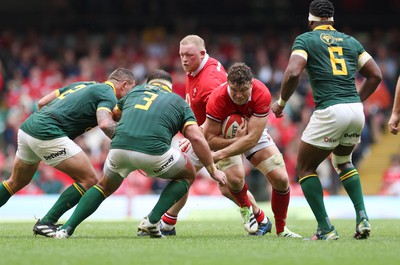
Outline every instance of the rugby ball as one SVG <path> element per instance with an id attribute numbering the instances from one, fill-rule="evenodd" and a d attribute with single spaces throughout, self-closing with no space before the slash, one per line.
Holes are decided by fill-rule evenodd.
<path id="1" fill-rule="evenodd" d="M 222 124 L 222 133 L 223 137 L 229 139 L 234 138 L 239 127 L 244 121 L 244 117 L 242 115 L 238 114 L 232 114 L 225 119 Z"/>

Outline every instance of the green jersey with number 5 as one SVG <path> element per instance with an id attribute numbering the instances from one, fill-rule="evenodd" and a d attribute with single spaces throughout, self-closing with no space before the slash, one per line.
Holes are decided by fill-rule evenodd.
<path id="1" fill-rule="evenodd" d="M 134 88 L 124 97 L 118 101 L 117 106 L 122 112 L 122 115 L 111 143 L 111 149 L 118 149 L 131 150 L 153 155 L 162 155 L 170 148 L 172 139 L 180 130 L 182 133 L 186 126 L 192 124 L 197 124 L 193 112 L 185 101 L 178 95 L 168 91 L 161 87 L 149 84 L 145 84 Z"/>
<path id="2" fill-rule="evenodd" d="M 55 91 L 57 98 L 45 106 L 40 110 L 30 115 L 21 126 L 21 130 L 35 138 L 43 140 L 49 140 L 66 136 L 73 139 L 94 127 L 98 126 L 96 112 L 99 109 L 106 109 L 111 112 L 117 101 L 113 85 L 111 82 L 100 83 L 94 82 L 76 82 Z"/>
<path id="3" fill-rule="evenodd" d="M 360 67 L 367 54 L 361 44 L 353 37 L 337 31 L 332 26 L 326 25 L 315 27 L 313 31 L 304 33 L 297 37 L 292 47 L 292 54 L 300 55 L 307 60 L 306 70 L 312 88 L 314 100 L 316 104 L 316 109 L 323 109 L 329 106 L 342 103 L 346 103 L 361 102 L 355 86 L 355 76 L 356 72 Z"/>

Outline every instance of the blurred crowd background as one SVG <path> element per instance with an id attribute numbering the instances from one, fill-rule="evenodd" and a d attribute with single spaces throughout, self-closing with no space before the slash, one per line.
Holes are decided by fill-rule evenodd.
<path id="1" fill-rule="evenodd" d="M 279 95 L 280 83 L 290 55 L 291 45 L 297 35 L 307 30 L 308 0 L 244 1 L 189 1 L 172 0 L 158 1 L 144 0 L 82 1 L 76 0 L 3 1 L 0 5 L 0 181 L 10 176 L 17 145 L 16 138 L 19 126 L 31 113 L 37 110 L 37 101 L 49 92 L 72 82 L 85 80 L 104 81 L 114 68 L 121 67 L 131 69 L 140 83 L 145 81 L 147 73 L 153 69 L 161 68 L 172 73 L 174 92 L 184 96 L 185 74 L 181 67 L 178 51 L 180 39 L 188 34 L 197 34 L 205 39 L 208 53 L 222 63 L 226 69 L 234 62 L 243 61 L 251 67 L 255 78 L 259 79 L 267 85 L 275 100 Z M 391 110 L 396 81 L 400 73 L 400 0 L 378 1 L 342 0 L 333 2 L 335 6 L 335 28 L 357 38 L 380 65 L 384 78 L 377 91 L 365 104 L 366 125 L 362 137 L 362 142 L 355 151 L 352 161 L 357 165 L 368 154 L 373 144 L 379 144 L 380 135 L 385 133 L 387 120 Z M 292 185 L 292 195 L 301 195 L 295 172 L 298 141 L 314 107 L 309 82 L 304 74 L 297 91 L 290 101 L 284 118 L 277 119 L 271 114 L 269 118 L 269 130 L 276 143 L 283 153 Z M 22 190 L 18 194 L 46 194 L 59 193 L 72 182 L 65 174 L 42 164 L 30 185 Z M 110 140 L 98 130 L 94 129 L 75 140 L 89 155 L 100 177 L 104 160 L 107 154 Z M 161 180 L 147 178 L 135 172 L 129 176 L 117 193 L 130 195 L 159 193 L 166 183 Z M 400 153 L 387 154 L 392 157 L 391 164 L 382 176 L 381 194 L 400 194 Z M 247 164 L 247 179 L 250 188 L 259 200 L 269 200 L 268 185 L 263 176 Z M 326 160 L 318 170 L 327 194 L 339 194 L 341 182 Z M 202 171 L 189 192 L 199 195 L 219 194 L 218 186 Z M 356 84 L 362 83 L 362 78 L 358 76 Z"/>

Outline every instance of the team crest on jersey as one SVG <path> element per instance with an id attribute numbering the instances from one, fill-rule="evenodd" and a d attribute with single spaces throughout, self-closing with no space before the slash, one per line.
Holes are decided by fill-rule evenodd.
<path id="1" fill-rule="evenodd" d="M 193 88 L 192 98 L 193 97 L 194 98 L 196 96 L 197 92 L 197 88 Z"/>
<path id="2" fill-rule="evenodd" d="M 320 38 L 324 43 L 329 45 L 336 41 L 343 41 L 343 39 L 341 38 L 336 38 L 331 35 L 326 33 L 322 33 L 321 35 L 320 33 Z"/>

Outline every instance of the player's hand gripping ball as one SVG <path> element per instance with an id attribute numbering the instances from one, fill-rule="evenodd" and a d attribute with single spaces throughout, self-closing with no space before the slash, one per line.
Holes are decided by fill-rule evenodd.
<path id="1" fill-rule="evenodd" d="M 244 117 L 239 114 L 232 114 L 226 118 L 222 124 L 222 134 L 224 138 L 230 139 L 235 137 L 237 131 L 240 126 L 244 121 Z"/>

